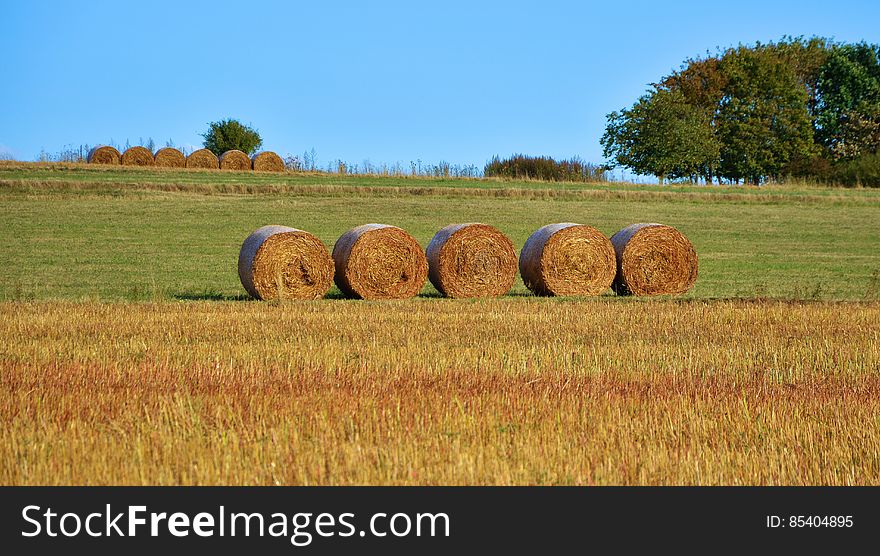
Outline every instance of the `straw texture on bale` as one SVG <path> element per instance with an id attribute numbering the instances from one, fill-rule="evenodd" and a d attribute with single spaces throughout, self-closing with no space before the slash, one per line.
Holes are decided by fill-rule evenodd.
<path id="1" fill-rule="evenodd" d="M 223 153 L 219 158 L 219 167 L 223 170 L 228 170 L 245 171 L 251 169 L 251 160 L 245 153 L 239 150 L 230 150 Z"/>
<path id="2" fill-rule="evenodd" d="M 218 169 L 219 167 L 218 157 L 211 151 L 207 149 L 200 149 L 191 153 L 186 159 L 186 168 L 197 168 Z"/>
<path id="3" fill-rule="evenodd" d="M 366 299 L 402 299 L 412 297 L 419 293 L 427 278 L 428 266 L 425 254 L 416 240 L 405 231 L 397 227 L 381 224 L 365 224 L 349 230 L 338 239 L 333 250 L 336 274 L 335 281 L 340 290 L 350 297 Z"/>
<path id="4" fill-rule="evenodd" d="M 690 241 L 680 232 L 673 227 L 655 223 L 637 223 L 626 227 L 610 238 L 616 254 L 617 272 L 613 285 L 614 290 L 621 295 L 647 295 L 678 294 L 686 292 L 696 281 L 698 273 L 698 260 L 696 252 Z"/>
<path id="5" fill-rule="evenodd" d="M 246 291 L 255 298 L 264 300 L 283 299 L 318 299 L 324 296 L 332 285 L 334 266 L 332 258 L 324 245 L 316 236 L 304 231 L 284 226 L 272 225 L 260 228 L 247 237 L 241 247 L 238 264 L 239 277 Z"/>
<path id="6" fill-rule="evenodd" d="M 122 154 L 121 159 L 122 165 L 133 166 L 154 166 L 154 157 L 152 152 L 144 146 L 134 146 L 129 148 Z"/>
<path id="7" fill-rule="evenodd" d="M 254 171 L 280 172 L 284 171 L 285 167 L 282 158 L 274 152 L 270 151 L 264 151 L 256 154 L 252 159 L 252 166 Z"/>
<path id="8" fill-rule="evenodd" d="M 494 227 L 478 223 L 448 225 L 436 233 L 429 245 L 426 252 L 429 268 L 429 279 L 438 291 L 448 297 L 457 298 L 480 297 L 495 297 L 506 294 L 513 285 L 516 276 L 517 264 L 516 254 L 512 243 L 505 235 Z"/>
<path id="9" fill-rule="evenodd" d="M 178 168 L 182 168 L 186 166 L 186 158 L 180 150 L 170 147 L 165 147 L 158 150 L 154 156 L 154 163 L 156 167 Z"/>
<path id="10" fill-rule="evenodd" d="M 117 165 L 121 163 L 121 156 L 118 150 L 111 146 L 102 145 L 92 148 L 87 155 L 87 160 L 89 163 L 100 164 L 108 164 Z"/>
<path id="11" fill-rule="evenodd" d="M 520 254 L 519 265 L 521 275 L 526 286 L 537 295 L 560 296 L 578 295 L 585 296 L 599 295 L 611 286 L 616 270 L 615 255 L 610 240 L 593 227 L 574 223 L 557 223 L 541 227 L 528 238 Z"/>

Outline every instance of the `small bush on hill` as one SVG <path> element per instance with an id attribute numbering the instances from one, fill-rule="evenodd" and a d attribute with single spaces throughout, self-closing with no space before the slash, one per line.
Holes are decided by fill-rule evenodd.
<path id="1" fill-rule="evenodd" d="M 566 160 L 557 161 L 549 157 L 536 157 L 518 154 L 505 159 L 496 156 L 485 165 L 484 172 L 484 177 L 500 177 L 518 179 L 529 179 L 547 181 L 569 181 L 590 182 L 605 181 L 605 167 L 599 166 L 585 162 L 576 157 Z"/>

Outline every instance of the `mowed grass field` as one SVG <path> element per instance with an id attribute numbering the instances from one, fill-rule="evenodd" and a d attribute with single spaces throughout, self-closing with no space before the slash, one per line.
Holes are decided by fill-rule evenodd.
<path id="1" fill-rule="evenodd" d="M 565 184 L 410 178 L 369 178 L 196 171 L 178 172 L 14 164 L 0 167 L 0 216 L 7 241 L 0 242 L 0 257 L 6 264 L 0 279 L 0 299 L 147 300 L 236 299 L 244 294 L 235 269 L 241 241 L 253 230 L 265 224 L 281 224 L 308 230 L 322 239 L 329 249 L 346 229 L 372 221 L 404 227 L 425 247 L 438 229 L 450 223 L 478 221 L 492 224 L 508 235 L 518 251 L 531 233 L 544 224 L 569 221 L 592 225 L 609 236 L 632 222 L 660 222 L 677 227 L 692 240 L 700 257 L 700 278 L 686 298 L 770 297 L 790 299 L 867 300 L 880 299 L 880 191 L 871 189 L 702 187 L 681 187 L 676 191 L 656 186 Z M 512 293 L 520 296 L 528 293 L 519 280 Z M 437 295 L 428 283 L 422 293 Z"/>
<path id="2" fill-rule="evenodd" d="M 0 284 L 0 484 L 880 484 L 880 199 L 875 191 L 808 188 L 721 188 L 519 183 L 490 181 L 172 172 L 13 164 L 0 166 L 0 216 L 6 240 L 0 244 L 0 256 L 6 265 Z M 441 300 L 429 285 L 417 299 L 396 302 L 324 301 L 265 303 L 244 300 L 235 269 L 239 243 L 256 227 L 273 222 L 312 230 L 328 245 L 353 225 L 374 221 L 408 229 L 424 247 L 437 229 L 451 222 L 481 221 L 500 227 L 520 249 L 528 234 L 547 222 L 572 221 L 592 224 L 608 235 L 635 221 L 658 221 L 678 227 L 693 241 L 700 256 L 700 277 L 694 290 L 677 299 L 625 299 L 608 295 L 590 299 L 532 298 L 519 281 L 511 295 L 495 300 Z"/>

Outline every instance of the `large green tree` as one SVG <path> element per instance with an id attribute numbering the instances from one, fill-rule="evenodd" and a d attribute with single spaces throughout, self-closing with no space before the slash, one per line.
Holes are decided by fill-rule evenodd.
<path id="1" fill-rule="evenodd" d="M 724 94 L 727 78 L 720 68 L 720 58 L 716 56 L 710 56 L 703 59 L 688 59 L 680 69 L 667 76 L 659 83 L 655 85 L 658 89 L 680 92 L 687 103 L 700 107 L 710 113 L 715 113 Z"/>
<path id="2" fill-rule="evenodd" d="M 208 131 L 202 134 L 204 147 L 218 156 L 229 150 L 240 150 L 251 156 L 262 146 L 262 140 L 258 131 L 233 119 L 226 119 L 210 123 Z"/>
<path id="3" fill-rule="evenodd" d="M 822 144 L 827 147 L 836 159 L 850 159 L 877 152 L 880 147 L 880 53 L 880 46 L 859 43 L 853 44 L 835 45 L 830 51 L 827 62 L 822 68 L 819 76 L 818 87 L 820 97 L 819 114 L 817 118 L 817 135 Z"/>
<path id="4" fill-rule="evenodd" d="M 765 177 L 779 177 L 792 161 L 810 157 L 814 154 L 813 127 L 808 108 L 808 94 L 792 67 L 771 49 L 739 47 L 728 51 L 721 61 L 721 71 L 726 75 L 727 80 L 716 118 L 718 135 L 721 142 L 721 172 L 726 179 L 759 184 Z"/>
<path id="5" fill-rule="evenodd" d="M 828 41 L 822 38 L 814 37 L 807 39 L 799 38 L 785 38 L 779 42 L 756 46 L 755 49 L 767 50 L 772 55 L 777 57 L 792 70 L 798 83 L 804 88 L 807 95 L 807 109 L 812 118 L 816 118 L 819 102 L 819 95 L 818 84 L 821 71 L 828 59 L 829 49 Z"/>
<path id="6" fill-rule="evenodd" d="M 680 68 L 653 85 L 656 91 L 640 99 L 631 109 L 610 114 L 603 141 L 606 155 L 617 165 L 627 166 L 635 172 L 674 177 L 692 177 L 696 159 L 711 152 L 713 145 L 719 145 L 719 158 L 696 164 L 698 173 L 710 183 L 715 176 L 730 182 L 761 183 L 769 179 L 797 176 L 847 183 L 875 183 L 880 145 L 880 46 L 865 43 L 851 44 L 835 43 L 822 38 L 784 37 L 781 41 L 726 49 L 702 58 L 688 59 Z M 699 122 L 694 138 L 678 133 L 689 125 L 683 122 Z"/>
<path id="7" fill-rule="evenodd" d="M 711 115 L 705 110 L 688 103 L 681 91 L 670 91 L 660 89 L 644 95 L 630 108 L 609 114 L 606 130 L 601 140 L 605 157 L 613 160 L 616 165 L 627 167 L 638 173 L 655 175 L 661 183 L 668 178 L 691 178 L 712 173 L 719 160 L 720 145 L 715 137 L 711 122 Z"/>

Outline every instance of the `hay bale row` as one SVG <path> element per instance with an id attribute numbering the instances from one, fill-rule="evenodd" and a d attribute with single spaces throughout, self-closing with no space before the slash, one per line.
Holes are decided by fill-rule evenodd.
<path id="1" fill-rule="evenodd" d="M 284 163 L 280 156 L 271 151 L 263 151 L 250 158 L 242 151 L 233 150 L 223 153 L 219 158 L 207 149 L 199 149 L 187 156 L 177 149 L 170 147 L 161 148 L 154 154 L 147 148 L 140 146 L 131 147 L 121 154 L 114 147 L 103 145 L 91 149 L 87 156 L 88 163 L 135 166 L 153 166 L 171 168 L 184 168 L 217 169 L 242 171 L 283 172 L 285 168 Z"/>
<path id="2" fill-rule="evenodd" d="M 268 226 L 258 229 L 245 240 L 239 255 L 239 277 L 248 293 L 258 299 L 312 299 L 324 297 L 332 280 L 347 297 L 365 299 L 403 299 L 417 295 L 428 277 L 439 293 L 454 298 L 501 296 L 508 292 L 516 279 L 517 260 L 513 245 L 507 237 L 494 227 L 478 223 L 451 224 L 437 232 L 424 253 L 414 238 L 400 228 L 383 224 L 366 224 L 347 231 L 336 241 L 331 256 L 316 237 L 304 231 L 280 226 Z M 542 227 L 528 238 L 519 257 L 519 269 L 525 284 L 536 295 L 599 295 L 610 287 L 619 295 L 679 294 L 688 290 L 696 280 L 698 263 L 695 250 L 685 236 L 670 226 L 643 223 L 628 226 L 609 239 L 593 227 L 572 223 L 558 223 Z"/>

